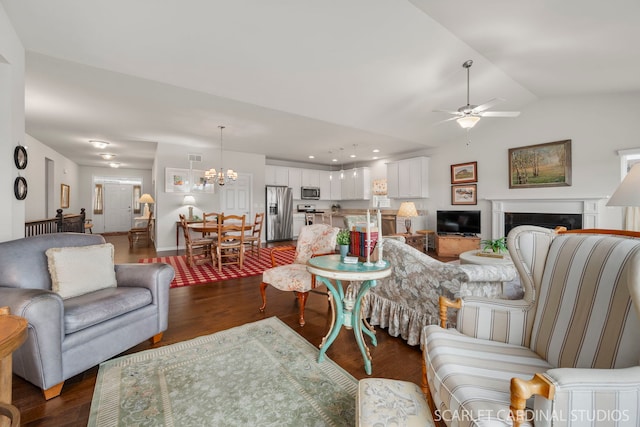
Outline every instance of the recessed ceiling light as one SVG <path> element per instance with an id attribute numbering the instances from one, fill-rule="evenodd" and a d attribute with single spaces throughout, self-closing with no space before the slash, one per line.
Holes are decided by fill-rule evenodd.
<path id="1" fill-rule="evenodd" d="M 350 157 L 351 158 L 356 158 L 356 155 L 355 154 L 351 154 Z"/>
<path id="2" fill-rule="evenodd" d="M 378 149 L 373 149 L 373 153 L 378 153 L 381 151 Z"/>
<path id="3" fill-rule="evenodd" d="M 110 161 L 109 166 L 113 168 L 118 168 L 120 167 L 120 163 L 118 162 L 111 162 Z"/>
<path id="4" fill-rule="evenodd" d="M 333 158 L 332 161 L 332 162 L 336 162 L 339 160 L 337 158 Z"/>
<path id="5" fill-rule="evenodd" d="M 373 160 L 376 160 L 380 157 L 377 156 L 372 157 Z"/>
<path id="6" fill-rule="evenodd" d="M 109 143 L 105 141 L 95 140 L 91 140 L 89 141 L 95 148 L 102 149 L 106 148 L 109 144 Z"/>
<path id="7" fill-rule="evenodd" d="M 98 155 L 103 158 L 102 159 L 106 160 L 110 160 L 116 157 L 116 155 L 115 154 L 107 153 L 102 153 Z"/>
<path id="8" fill-rule="evenodd" d="M 309 159 L 313 159 L 316 157 L 313 155 L 309 155 L 308 157 Z"/>

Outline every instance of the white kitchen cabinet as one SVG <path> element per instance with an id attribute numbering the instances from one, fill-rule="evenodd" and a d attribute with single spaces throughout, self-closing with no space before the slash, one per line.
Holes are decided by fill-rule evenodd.
<path id="1" fill-rule="evenodd" d="M 389 198 L 424 198 L 428 197 L 428 175 L 429 157 L 416 157 L 387 164 L 387 185 Z"/>
<path id="2" fill-rule="evenodd" d="M 387 169 L 387 194 L 389 198 L 399 198 L 399 186 L 398 177 L 399 179 L 398 169 L 399 167 L 398 162 L 386 163 Z"/>
<path id="3" fill-rule="evenodd" d="M 334 201 L 338 201 L 342 200 L 342 193 L 341 189 L 342 185 L 342 182 L 340 178 L 340 171 L 334 171 L 330 173 L 330 200 Z"/>
<path id="4" fill-rule="evenodd" d="M 302 169 L 296 168 L 289 168 L 288 173 L 288 186 L 292 188 L 293 200 L 301 200 L 302 173 Z"/>
<path id="5" fill-rule="evenodd" d="M 345 170 L 345 175 L 341 187 L 341 200 L 369 200 L 371 196 L 371 186 L 370 171 L 368 167 L 364 167 L 360 168 Z"/>
<path id="6" fill-rule="evenodd" d="M 319 180 L 320 196 L 320 200 L 331 200 L 331 171 L 319 171 Z"/>
<path id="7" fill-rule="evenodd" d="M 288 186 L 289 176 L 288 178 L 289 168 L 287 167 L 269 165 L 265 165 L 265 185 L 275 185 Z"/>
<path id="8" fill-rule="evenodd" d="M 301 186 L 308 187 L 316 187 L 316 188 L 320 187 L 320 170 L 305 169 L 301 169 L 302 178 L 302 182 Z"/>
<path id="9" fill-rule="evenodd" d="M 305 214 L 303 213 L 299 214 L 294 212 L 293 217 L 293 237 L 295 240 L 299 236 L 301 228 L 305 225 Z"/>

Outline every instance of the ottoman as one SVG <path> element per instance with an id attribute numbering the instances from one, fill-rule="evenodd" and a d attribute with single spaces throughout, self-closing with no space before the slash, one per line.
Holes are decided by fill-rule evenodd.
<path id="1" fill-rule="evenodd" d="M 410 427 L 435 427 L 434 422 L 428 404 L 420 387 L 413 383 L 404 381 L 380 378 L 366 378 L 359 381 L 356 402 L 356 425 L 360 427 L 383 426 L 388 425 Z"/>

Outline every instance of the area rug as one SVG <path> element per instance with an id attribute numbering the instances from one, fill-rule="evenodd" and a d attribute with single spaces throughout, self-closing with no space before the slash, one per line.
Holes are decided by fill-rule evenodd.
<path id="1" fill-rule="evenodd" d="M 355 422 L 355 400 L 357 381 L 330 359 L 317 363 L 319 350 L 274 316 L 267 319 L 187 341 L 110 360 L 100 365 L 90 411 L 88 426 L 99 427 L 112 426 L 353 426 Z"/>
<path id="2" fill-rule="evenodd" d="M 219 273 L 217 268 L 209 263 L 189 268 L 186 263 L 186 256 L 174 256 L 140 259 L 138 263 L 155 263 L 162 262 L 170 264 L 175 270 L 175 277 L 171 284 L 171 288 L 184 286 L 201 284 L 230 279 L 260 275 L 265 270 L 272 267 L 270 253 L 272 248 L 260 248 L 260 259 L 255 255 L 245 254 L 245 258 L 242 270 L 236 265 L 224 265 L 221 273 Z M 276 261 L 279 265 L 289 264 L 293 262 L 295 251 L 277 251 L 274 253 Z"/>

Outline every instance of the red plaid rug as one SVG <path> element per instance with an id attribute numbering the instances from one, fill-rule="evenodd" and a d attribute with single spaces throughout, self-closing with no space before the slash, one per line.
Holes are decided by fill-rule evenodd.
<path id="1" fill-rule="evenodd" d="M 218 273 L 217 267 L 210 264 L 197 265 L 191 268 L 187 267 L 185 256 L 172 256 L 140 259 L 138 263 L 154 263 L 163 262 L 172 265 L 176 275 L 171 284 L 171 288 L 178 287 L 201 284 L 236 278 L 248 277 L 262 274 L 263 271 L 272 267 L 270 254 L 271 248 L 261 248 L 260 258 L 247 252 L 245 256 L 243 268 L 241 271 L 238 265 L 225 265 L 222 269 L 222 273 Z M 293 262 L 295 251 L 275 251 L 275 257 L 278 265 L 289 264 Z"/>

